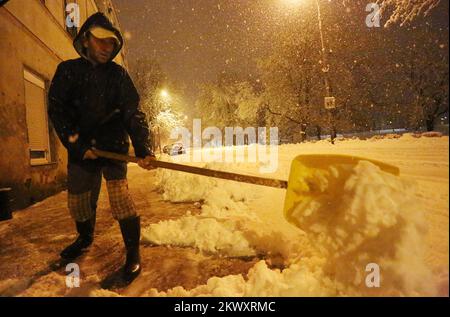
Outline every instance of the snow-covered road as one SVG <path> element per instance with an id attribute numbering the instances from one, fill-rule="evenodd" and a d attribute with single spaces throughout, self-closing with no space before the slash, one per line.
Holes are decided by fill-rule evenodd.
<path id="1" fill-rule="evenodd" d="M 401 277 L 397 285 L 382 284 L 380 290 L 360 289 L 361 277 L 355 282 L 356 275 L 345 275 L 329 269 L 331 254 L 325 243 L 311 232 L 305 232 L 286 222 L 282 214 L 285 190 L 213 179 L 171 171 L 146 172 L 130 164 L 129 177 L 130 189 L 143 219 L 142 251 L 144 266 L 143 274 L 129 287 L 114 293 L 100 289 L 98 282 L 120 264 L 123 255 L 120 234 L 110 216 L 105 191 L 101 194 L 97 235 L 92 249 L 80 260 L 83 276 L 81 288 L 69 290 L 65 285 L 65 273 L 63 269 L 55 272 L 48 270 L 48 264 L 53 261 L 61 247 L 73 237 L 72 227 L 65 206 L 65 193 L 61 193 L 25 210 L 15 213 L 14 220 L 0 223 L 0 294 L 7 295 L 42 296 L 85 295 L 180 296 L 213 295 L 220 296 L 292 296 L 379 295 L 448 295 L 449 225 L 449 170 L 448 137 L 434 138 L 417 138 L 407 135 L 399 139 L 365 140 L 342 140 L 333 145 L 326 141 L 278 146 L 278 170 L 271 174 L 259 174 L 259 163 L 188 163 L 213 168 L 287 180 L 291 160 L 299 154 L 314 153 L 352 154 L 380 160 L 399 166 L 401 173 L 401 181 L 385 176 L 388 181 L 379 184 L 377 189 L 389 183 L 397 186 L 391 193 L 405 197 L 394 198 L 394 226 L 379 227 L 380 233 L 364 241 L 378 247 L 386 245 L 383 252 L 370 250 L 368 244 L 360 246 L 352 257 L 367 261 L 375 258 L 381 261 L 381 275 Z M 332 262 L 336 266 L 356 268 L 354 260 L 343 257 L 341 262 Z M 427 224 L 428 232 L 421 232 L 421 223 Z M 373 188 L 365 194 L 374 193 Z M 320 251 L 315 244 L 323 246 Z"/>
<path id="2" fill-rule="evenodd" d="M 386 179 L 358 198 L 356 193 L 350 194 L 368 206 L 371 199 L 385 199 L 381 196 L 377 198 L 377 193 L 387 189 L 393 204 L 389 209 L 396 209 L 398 223 L 404 221 L 417 229 L 417 233 L 407 232 L 408 225 L 394 229 L 396 235 L 392 236 L 395 253 L 404 253 L 404 259 L 396 258 L 396 267 L 406 266 L 401 269 L 404 280 L 413 278 L 406 273 L 415 270 L 417 278 L 427 285 L 419 286 L 421 282 L 408 290 L 397 285 L 379 292 L 366 291 L 365 286 L 357 291 L 343 288 L 337 292 L 327 292 L 337 285 L 330 287 L 323 285 L 311 288 L 314 282 L 302 286 L 302 281 L 314 276 L 318 263 L 293 269 L 294 273 L 289 273 L 289 269 L 277 275 L 261 263 L 255 266 L 255 270 L 250 272 L 249 282 L 244 282 L 239 278 L 231 284 L 224 279 L 215 281 L 215 286 L 204 286 L 190 292 L 178 288 L 167 295 L 223 295 L 227 294 L 257 296 L 272 295 L 279 296 L 357 294 L 377 295 L 388 294 L 440 294 L 448 292 L 448 234 L 449 230 L 448 211 L 448 161 L 448 137 L 438 138 L 417 138 L 408 134 L 400 138 L 393 137 L 384 139 L 358 140 L 342 140 L 333 145 L 327 141 L 278 146 L 278 168 L 273 174 L 260 174 L 261 163 L 189 163 L 195 165 L 224 170 L 287 180 L 291 161 L 298 155 L 327 153 L 355 155 L 379 160 L 398 166 L 401 174 L 400 182 Z M 313 247 L 312 255 L 307 252 L 313 241 L 306 239 L 297 228 L 287 223 L 282 216 L 285 190 L 281 190 L 195 176 L 169 171 L 159 171 L 161 189 L 164 193 L 164 198 L 173 201 L 204 200 L 201 216 L 187 216 L 175 221 L 163 222 L 150 226 L 144 234 L 145 239 L 154 243 L 189 246 L 205 251 L 228 255 L 279 254 L 284 260 L 285 267 L 290 267 L 305 262 L 305 258 L 312 259 L 318 251 Z M 390 234 L 381 230 L 374 242 L 377 248 L 386 248 L 382 237 Z M 381 209 L 374 213 L 386 218 L 390 211 Z M 324 275 L 336 283 L 337 271 Z M 258 289 L 257 284 L 267 282 L 266 288 L 272 291 Z M 354 269 L 348 262 L 341 263 L 345 269 Z M 433 283 L 438 290 L 424 290 Z M 382 257 L 381 254 L 370 253 L 371 258 Z M 258 276 L 259 281 L 251 282 L 251 276 Z M 289 274 L 299 274 L 297 282 Z M 405 203 L 401 205 L 401 196 L 405 196 Z M 394 191 L 388 191 L 390 186 L 397 187 Z M 368 177 L 367 173 L 362 173 L 361 179 Z M 423 247 L 414 249 L 410 244 Z M 396 190 L 400 196 L 394 199 Z M 306 231 L 307 238 L 312 235 Z M 277 287 L 287 283 L 286 287 Z M 359 225 L 364 226 L 363 220 Z"/>

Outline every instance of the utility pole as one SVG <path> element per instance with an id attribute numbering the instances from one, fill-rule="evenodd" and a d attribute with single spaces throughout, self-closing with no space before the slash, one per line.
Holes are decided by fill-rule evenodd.
<path id="1" fill-rule="evenodd" d="M 321 47 L 322 61 L 323 65 L 322 67 L 322 71 L 324 74 L 324 80 L 326 93 L 325 97 L 330 97 L 330 87 L 328 78 L 329 66 L 327 58 L 323 33 L 322 20 L 321 12 L 319 0 L 316 0 L 317 9 L 318 15 L 318 20 L 320 36 L 321 43 Z"/>
<path id="2" fill-rule="evenodd" d="M 335 107 L 336 109 L 335 97 L 331 96 L 331 90 L 328 75 L 330 68 L 328 61 L 327 54 L 325 47 L 325 43 L 323 33 L 323 25 L 320 5 L 319 0 L 315 0 L 317 5 L 318 19 L 319 30 L 321 43 L 322 66 L 322 70 L 324 78 L 325 89 L 324 106 L 328 110 L 328 117 L 329 125 L 331 129 L 330 133 L 331 141 L 334 145 L 335 134 L 334 113 Z"/>

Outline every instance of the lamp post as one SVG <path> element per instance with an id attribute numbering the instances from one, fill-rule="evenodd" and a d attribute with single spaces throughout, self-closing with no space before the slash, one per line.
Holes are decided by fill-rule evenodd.
<path id="1" fill-rule="evenodd" d="M 314 0 L 316 1 L 318 18 L 319 32 L 320 32 L 321 48 L 322 60 L 323 64 L 322 71 L 324 74 L 324 80 L 326 93 L 326 97 L 330 97 L 330 88 L 327 74 L 329 70 L 329 65 L 327 62 L 327 58 L 325 46 L 323 33 L 322 22 L 321 12 L 319 0 Z"/>
<path id="2" fill-rule="evenodd" d="M 321 10 L 319 0 L 315 0 L 316 2 L 318 16 L 319 34 L 320 32 L 321 47 L 322 59 L 323 65 L 322 70 L 324 78 L 325 90 L 324 105 L 328 112 L 328 117 L 329 125 L 331 129 L 330 136 L 332 144 L 334 144 L 334 140 L 336 136 L 335 129 L 334 120 L 334 111 L 336 107 L 335 97 L 331 96 L 331 92 L 330 85 L 328 77 L 328 73 L 330 69 L 328 62 L 323 33 Z"/>
<path id="3" fill-rule="evenodd" d="M 333 119 L 334 115 L 334 111 L 336 107 L 335 97 L 331 96 L 331 89 L 329 80 L 328 75 L 330 68 L 328 61 L 323 32 L 323 24 L 320 4 L 319 0 L 315 0 L 317 9 L 317 15 L 321 46 L 322 70 L 324 80 L 325 92 L 324 102 L 324 106 L 328 111 L 328 117 L 329 125 L 331 129 L 331 140 L 334 145 L 335 132 L 334 121 Z"/>

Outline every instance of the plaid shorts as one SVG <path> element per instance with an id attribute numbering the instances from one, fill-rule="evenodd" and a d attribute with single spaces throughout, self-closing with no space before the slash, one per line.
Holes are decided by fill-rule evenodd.
<path id="1" fill-rule="evenodd" d="M 106 182 L 109 198 L 112 214 L 115 220 L 121 220 L 130 217 L 136 216 L 136 209 L 128 190 L 128 184 L 126 178 L 121 180 L 111 180 Z"/>
<path id="2" fill-rule="evenodd" d="M 80 194 L 74 194 L 68 193 L 68 207 L 71 215 L 74 220 L 79 222 L 83 222 L 88 220 L 95 216 L 95 211 L 91 205 L 91 191 Z"/>
<path id="3" fill-rule="evenodd" d="M 76 221 L 83 222 L 95 217 L 98 197 L 100 191 L 102 174 L 106 180 L 111 209 L 114 219 L 121 220 L 132 216 L 136 216 L 136 210 L 128 191 L 128 187 L 126 178 L 127 170 L 126 163 L 108 161 L 101 164 L 92 164 L 87 166 L 82 166 L 77 164 L 69 163 L 68 170 L 68 205 L 72 218 Z"/>

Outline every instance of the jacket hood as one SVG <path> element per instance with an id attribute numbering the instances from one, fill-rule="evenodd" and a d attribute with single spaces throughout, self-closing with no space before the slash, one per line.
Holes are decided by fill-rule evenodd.
<path id="1" fill-rule="evenodd" d="M 73 45 L 78 54 L 82 57 L 87 58 L 84 46 L 83 48 L 82 40 L 85 34 L 93 27 L 97 26 L 111 31 L 118 37 L 119 43 L 115 48 L 111 56 L 110 60 L 113 60 L 117 55 L 121 49 L 123 45 L 123 38 L 119 30 L 115 28 L 107 17 L 101 12 L 97 12 L 89 17 L 84 23 L 81 27 L 78 33 L 73 42 Z"/>

